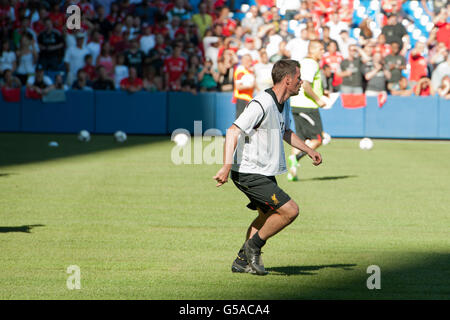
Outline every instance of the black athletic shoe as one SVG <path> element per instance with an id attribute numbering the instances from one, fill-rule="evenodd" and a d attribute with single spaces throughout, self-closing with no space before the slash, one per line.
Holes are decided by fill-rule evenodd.
<path id="1" fill-rule="evenodd" d="M 244 245 L 244 252 L 247 258 L 247 261 L 252 270 L 258 275 L 266 275 L 269 273 L 265 270 L 261 257 L 261 250 L 256 248 L 251 247 L 248 242 L 247 240 Z"/>
<path id="2" fill-rule="evenodd" d="M 255 273 L 251 268 L 248 263 L 244 265 L 238 264 L 235 259 L 231 267 L 231 271 L 234 273 L 249 273 L 253 274 Z"/>

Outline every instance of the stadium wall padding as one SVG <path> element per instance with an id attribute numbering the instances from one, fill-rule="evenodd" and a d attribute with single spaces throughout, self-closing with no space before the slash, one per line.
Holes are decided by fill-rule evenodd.
<path id="1" fill-rule="evenodd" d="M 168 129 L 170 133 L 179 128 L 183 128 L 186 129 L 192 133 L 194 132 L 194 121 L 202 121 L 202 132 L 204 132 L 208 129 L 212 128 L 216 128 L 216 120 L 215 116 L 216 106 L 216 99 L 217 93 L 212 92 L 208 93 L 200 93 L 195 95 L 185 92 L 172 92 L 168 94 Z"/>
<path id="2" fill-rule="evenodd" d="M 112 133 L 119 130 L 132 134 L 167 134 L 167 94 L 163 92 L 149 94 L 145 92 L 138 92 L 133 94 L 122 92 L 95 91 L 95 132 L 100 133 Z"/>
<path id="3" fill-rule="evenodd" d="M 94 124 L 95 115 L 94 92 L 80 91 L 66 91 L 66 102 L 60 103 L 45 103 L 40 100 L 26 98 L 23 93 L 21 103 L 22 115 L 21 119 L 22 131 L 27 132 L 47 132 L 70 133 L 77 132 L 84 129 L 93 132 L 95 127 Z"/>
<path id="4" fill-rule="evenodd" d="M 450 101 L 437 97 L 415 97 L 417 96 L 408 97 L 388 96 L 386 103 L 380 108 L 376 97 L 367 97 L 367 106 L 363 108 L 353 109 L 347 109 L 342 106 L 339 98 L 330 110 L 320 110 L 324 126 L 324 130 L 334 137 L 361 137 L 384 138 L 419 139 L 450 139 Z"/>
<path id="5" fill-rule="evenodd" d="M 409 97 L 407 98 L 395 96 L 389 96 L 386 103 L 380 108 L 378 105 L 376 97 L 368 97 L 365 118 L 366 127 L 365 136 L 377 138 L 420 138 L 425 139 L 438 137 L 438 122 L 439 106 L 437 97 Z"/>
<path id="6" fill-rule="evenodd" d="M 438 128 L 438 132 L 439 136 L 438 137 L 442 139 L 450 139 L 450 101 L 448 100 L 440 99 L 438 100 L 439 106 L 439 112 L 438 119 L 439 117 Z"/>
<path id="7" fill-rule="evenodd" d="M 232 102 L 232 94 L 214 92 L 193 94 L 181 92 L 159 92 L 155 93 L 141 92 L 131 94 L 120 91 L 113 92 L 101 91 L 90 92 L 70 90 L 66 92 L 67 98 L 66 103 L 45 103 L 39 100 L 25 98 L 25 90 L 22 90 L 21 102 L 5 102 L 0 94 L 0 132 L 39 132 L 76 133 L 83 129 L 96 133 L 112 133 L 119 130 L 132 134 L 169 134 L 180 127 L 194 132 L 194 121 L 202 121 L 202 133 L 209 129 L 217 128 L 223 135 L 234 120 L 235 114 L 235 106 Z M 380 108 L 376 97 L 367 97 L 367 106 L 363 108 L 349 109 L 343 107 L 339 98 L 330 110 L 320 109 L 325 130 L 333 137 L 354 137 L 432 139 L 450 139 L 450 101 L 437 97 L 402 97 L 388 96 L 387 102 Z"/>
<path id="8" fill-rule="evenodd" d="M 3 98 L 3 96 L 0 92 L 0 131 L 7 132 L 17 132 L 21 131 L 21 112 L 22 108 L 21 106 L 21 102 L 6 102 Z"/>
<path id="9" fill-rule="evenodd" d="M 364 136 L 365 126 L 364 120 L 365 118 L 365 108 L 347 109 L 342 106 L 341 100 L 339 97 L 331 109 L 320 109 L 323 126 L 324 131 L 328 133 L 333 137 L 360 137 Z"/>
<path id="10" fill-rule="evenodd" d="M 226 131 L 231 125 L 234 122 L 236 113 L 236 108 L 232 101 L 233 94 L 231 93 L 221 93 L 216 95 L 216 107 L 215 122 L 216 128 L 220 130 L 224 136 L 226 133 Z"/>

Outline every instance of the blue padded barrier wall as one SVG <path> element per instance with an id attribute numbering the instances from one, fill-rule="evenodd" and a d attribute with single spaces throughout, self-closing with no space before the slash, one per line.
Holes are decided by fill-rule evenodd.
<path id="1" fill-rule="evenodd" d="M 411 97 L 407 98 L 394 96 L 389 96 L 386 103 L 379 109 L 376 97 L 368 97 L 366 111 L 366 127 L 365 136 L 379 138 L 438 138 L 438 97 Z"/>
<path id="2" fill-rule="evenodd" d="M 231 126 L 235 119 L 236 109 L 235 104 L 232 103 L 232 99 L 233 93 L 221 93 L 216 95 L 216 107 L 215 122 L 216 128 L 220 130 L 224 136 L 226 134 L 226 130 Z"/>
<path id="3" fill-rule="evenodd" d="M 0 131 L 11 132 L 16 132 L 21 131 L 21 102 L 5 102 L 1 93 L 0 94 Z"/>
<path id="4" fill-rule="evenodd" d="M 22 100 L 17 103 L 5 102 L 0 94 L 0 132 L 50 132 L 73 133 L 86 129 L 93 133 L 110 133 L 120 130 L 133 134 L 168 134 L 179 128 L 184 128 L 193 133 L 195 120 L 202 120 L 202 133 L 211 128 L 218 128 L 224 135 L 229 126 L 233 123 L 235 115 L 235 105 L 231 102 L 232 93 L 200 93 L 196 95 L 181 92 L 159 93 L 140 92 L 133 94 L 122 92 L 109 92 L 66 91 L 67 101 L 63 103 L 44 103 L 39 100 L 32 100 L 24 97 L 25 90 L 22 90 Z M 384 106 L 379 109 L 376 97 L 367 97 L 367 107 L 358 109 L 346 109 L 342 107 L 340 97 L 330 110 L 320 109 L 324 130 L 334 137 L 412 138 L 425 139 L 450 139 L 450 100 L 434 97 L 401 97 L 389 96 Z"/>
<path id="5" fill-rule="evenodd" d="M 320 112 L 323 124 L 323 129 L 333 137 L 360 137 L 364 136 L 365 126 L 365 108 L 348 109 L 342 107 L 341 98 L 338 98 L 331 109 L 320 109 Z"/>
<path id="6" fill-rule="evenodd" d="M 194 132 L 194 121 L 202 121 L 202 130 L 203 132 L 211 128 L 216 128 L 217 124 L 215 120 L 216 93 L 203 93 L 195 95 L 183 92 L 170 92 L 168 95 L 168 129 L 170 134 L 175 130 L 181 128 L 186 129 L 192 133 Z"/>
<path id="7" fill-rule="evenodd" d="M 439 108 L 439 113 L 438 117 L 439 117 L 438 127 L 439 138 L 441 138 L 450 139 L 450 100 L 446 100 L 442 98 L 438 100 Z"/>
<path id="8" fill-rule="evenodd" d="M 94 92 L 78 91 L 66 91 L 66 103 L 44 103 L 40 100 L 28 99 L 22 95 L 22 130 L 26 132 L 49 132 L 72 133 L 77 132 L 83 129 L 94 132 Z"/>
<path id="9" fill-rule="evenodd" d="M 121 91 L 110 92 L 106 91 L 95 91 L 95 98 L 96 109 L 95 118 L 96 133 L 112 133 L 119 130 L 132 134 L 167 134 L 167 93 L 163 92 L 153 93 L 143 92 L 139 92 L 131 94 Z"/>

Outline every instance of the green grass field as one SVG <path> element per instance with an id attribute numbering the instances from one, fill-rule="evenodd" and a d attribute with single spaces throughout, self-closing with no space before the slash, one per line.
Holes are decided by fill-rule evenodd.
<path id="1" fill-rule="evenodd" d="M 371 151 L 360 151 L 357 139 L 336 139 L 320 149 L 324 159 L 323 165 L 314 168 L 309 159 L 302 160 L 301 182 L 287 183 L 285 175 L 278 177 L 279 184 L 300 206 L 300 216 L 293 224 L 270 240 L 264 248 L 264 263 L 271 274 L 264 277 L 230 273 L 230 265 L 243 242 L 245 232 L 255 213 L 246 208 L 247 200 L 231 182 L 218 189 L 212 179 L 220 165 L 173 165 L 170 156 L 173 144 L 168 137 L 132 136 L 122 146 L 114 143 L 111 135 L 94 135 L 90 143 L 79 143 L 74 135 L 18 134 L 1 133 L 0 141 L 0 299 L 450 299 L 450 141 L 400 141 L 376 140 Z M 367 290 L 367 268 L 377 264 L 381 270 L 381 290 Z M 78 265 L 81 270 L 81 290 L 67 290 L 68 265 Z M 60 148 L 50 148 L 46 145 L 53 139 L 59 142 Z"/>

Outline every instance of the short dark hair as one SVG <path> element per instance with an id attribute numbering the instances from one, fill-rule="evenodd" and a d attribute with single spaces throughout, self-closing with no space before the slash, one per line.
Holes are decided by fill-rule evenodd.
<path id="1" fill-rule="evenodd" d="M 285 77 L 285 76 L 289 75 L 293 76 L 296 72 L 296 68 L 300 68 L 300 65 L 298 61 L 290 59 L 281 59 L 274 64 L 272 71 L 272 79 L 274 84 L 276 84 L 282 81 Z"/>

